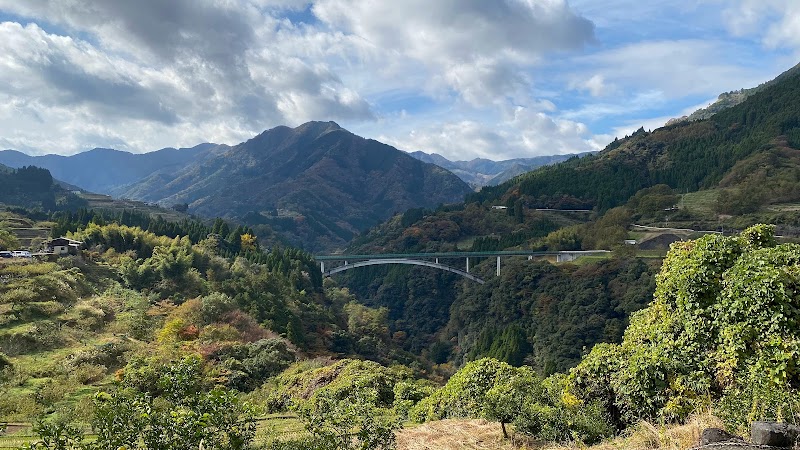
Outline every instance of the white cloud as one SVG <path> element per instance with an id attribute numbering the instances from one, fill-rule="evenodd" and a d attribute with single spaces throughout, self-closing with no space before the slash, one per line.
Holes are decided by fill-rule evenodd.
<path id="1" fill-rule="evenodd" d="M 593 74 L 590 78 L 583 80 L 574 80 L 569 83 L 568 87 L 571 89 L 575 89 L 587 91 L 594 97 L 599 97 L 609 95 L 615 92 L 616 88 L 607 83 L 604 76 L 600 74 Z"/>
<path id="2" fill-rule="evenodd" d="M 732 33 L 740 37 L 749 36 L 758 36 L 764 45 L 771 48 L 790 48 L 796 50 L 800 50 L 800 9 L 800 3 L 795 0 L 736 0 L 727 3 L 723 13 L 725 24 Z"/>
<path id="3" fill-rule="evenodd" d="M 593 25 L 587 20 L 575 14 L 565 0 L 507 0 L 488 2 L 481 0 L 408 0 L 400 2 L 321 0 L 313 6 L 314 13 L 330 26 L 363 39 L 364 45 L 377 49 L 387 59 L 406 58 L 420 62 L 433 74 L 428 88 L 441 95 L 442 90 L 451 89 L 470 104 L 481 106 L 494 102 L 498 98 L 513 97 L 517 103 L 529 101 L 527 93 L 531 81 L 525 69 L 538 61 L 543 54 L 555 50 L 576 49 L 593 40 Z"/>
<path id="4" fill-rule="evenodd" d="M 725 42 L 693 39 L 637 42 L 600 52 L 579 59 L 578 64 L 584 64 L 599 76 L 630 87 L 659 91 L 670 97 L 724 92 L 726 86 L 730 86 L 730 90 L 748 86 L 763 75 L 760 70 L 743 68 L 725 57 L 735 52 Z"/>
<path id="5" fill-rule="evenodd" d="M 55 152 L 75 152 L 96 144 L 140 151 L 168 146 L 193 145 L 203 141 L 240 142 L 271 126 L 287 123 L 293 125 L 319 118 L 330 120 L 370 120 L 375 116 L 369 104 L 356 91 L 345 86 L 323 59 L 302 59 L 274 44 L 287 25 L 261 9 L 288 2 L 241 3 L 209 1 L 69 2 L 14 2 L 0 0 L 0 9 L 39 21 L 25 26 L 11 22 L 0 23 L 0 94 L 6 94 L 11 102 L 26 105 L 27 114 L 16 118 L 13 136 L 4 135 L 5 143 Z M 67 133 L 54 143 L 40 137 L 42 127 Z M 79 112 L 80 116 L 55 114 L 60 107 Z M 39 117 L 45 124 L 25 121 L 22 117 Z M 66 35 L 46 30 L 54 26 L 67 30 Z M 291 29 L 287 32 L 302 40 L 302 30 Z M 103 132 L 87 131 L 95 124 L 102 124 Z"/>
<path id="6" fill-rule="evenodd" d="M 406 151 L 414 151 L 419 150 L 438 153 L 452 160 L 469 160 L 475 158 L 485 158 L 498 160 L 529 156 L 574 153 L 601 149 L 607 143 L 606 136 L 593 136 L 588 128 L 580 122 L 553 118 L 544 112 L 522 107 L 518 107 L 507 115 L 500 123 L 466 119 L 432 125 L 417 124 L 405 134 L 382 135 L 379 139 Z"/>
<path id="7" fill-rule="evenodd" d="M 96 1 L 0 0 L 0 11 L 35 22 L 27 26 L 8 22 L 0 25 L 0 147 L 68 153 L 99 146 L 138 151 L 210 141 L 235 144 L 275 125 L 296 125 L 309 120 L 335 120 L 351 130 L 412 150 L 436 151 L 454 158 L 526 156 L 597 149 L 608 141 L 610 133 L 662 119 L 665 114 L 721 92 L 755 85 L 774 76 L 787 63 L 769 51 L 800 46 L 799 1 L 779 0 L 739 0 L 706 0 L 690 5 L 670 0 L 637 1 L 631 0 L 451 0 L 318 0 L 310 6 L 306 0 L 184 0 Z M 731 40 L 718 32 L 724 27 L 744 39 Z M 758 55 L 741 52 L 756 47 Z M 290 21 L 302 16 L 304 23 Z"/>

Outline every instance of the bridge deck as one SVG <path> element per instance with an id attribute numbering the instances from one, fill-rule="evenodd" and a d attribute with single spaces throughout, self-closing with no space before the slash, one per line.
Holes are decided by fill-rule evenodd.
<path id="1" fill-rule="evenodd" d="M 318 261 L 351 261 L 362 260 L 395 259 L 403 258 L 410 259 L 437 258 L 443 259 L 456 258 L 504 257 L 515 256 L 555 256 L 569 254 L 577 256 L 579 255 L 602 254 L 609 253 L 609 250 L 565 251 L 537 251 L 519 250 L 517 251 L 473 252 L 449 252 L 427 253 L 413 253 L 403 254 L 397 253 L 375 254 L 327 255 L 316 255 L 312 257 Z"/>

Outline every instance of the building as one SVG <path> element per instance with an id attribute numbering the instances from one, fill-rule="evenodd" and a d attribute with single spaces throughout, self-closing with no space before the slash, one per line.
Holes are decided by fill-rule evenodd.
<path id="1" fill-rule="evenodd" d="M 44 245 L 47 253 L 51 253 L 59 255 L 72 254 L 77 254 L 83 244 L 83 242 L 63 237 L 59 237 L 45 242 Z"/>

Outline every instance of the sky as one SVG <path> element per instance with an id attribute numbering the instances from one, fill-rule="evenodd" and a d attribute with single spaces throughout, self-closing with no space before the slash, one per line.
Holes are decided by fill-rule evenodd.
<path id="1" fill-rule="evenodd" d="M 721 93 L 761 84 L 800 62 L 800 0 L 387 0 L 49 0 L 0 0 L 0 147 L 35 154 L 73 154 L 100 146 L 139 153 L 167 147 L 189 147 L 205 142 L 236 144 L 278 125 L 296 126 L 311 120 L 332 121 L 361 136 L 376 139 L 406 151 L 436 152 L 454 161 L 482 157 L 496 160 L 597 150 L 640 127 L 651 129 L 712 102 Z"/>

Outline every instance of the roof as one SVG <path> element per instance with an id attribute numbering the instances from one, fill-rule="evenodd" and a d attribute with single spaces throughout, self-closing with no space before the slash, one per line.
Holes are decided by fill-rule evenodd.
<path id="1" fill-rule="evenodd" d="M 45 244 L 54 245 L 57 243 L 69 245 L 80 245 L 84 242 L 71 239 L 64 237 L 58 237 L 60 238 L 56 238 L 46 241 Z"/>

